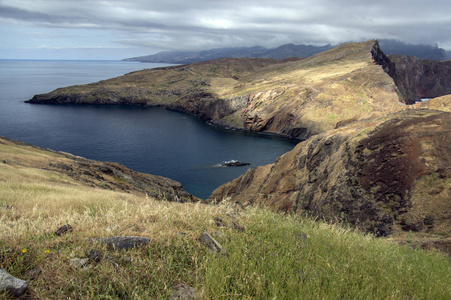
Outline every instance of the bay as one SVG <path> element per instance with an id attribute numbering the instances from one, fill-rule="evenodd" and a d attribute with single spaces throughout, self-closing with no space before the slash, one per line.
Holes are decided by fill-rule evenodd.
<path id="1" fill-rule="evenodd" d="M 46 61 L 0 60 L 0 135 L 42 147 L 65 152 L 97 160 L 118 162 L 137 171 L 168 177 L 181 182 L 187 191 L 203 199 L 207 198 L 214 189 L 244 173 L 248 168 L 271 163 L 279 156 L 293 148 L 297 141 L 271 136 L 259 135 L 240 131 L 226 130 L 209 125 L 195 117 L 161 108 L 152 108 L 125 106 L 75 105 L 39 105 L 23 103 L 37 94 L 49 92 L 59 87 L 93 82 L 117 76 L 140 69 L 165 66 L 161 64 L 145 64 L 134 62 L 108 61 Z M 218 167 L 217 164 L 229 160 L 238 160 L 252 165 L 243 167 Z"/>

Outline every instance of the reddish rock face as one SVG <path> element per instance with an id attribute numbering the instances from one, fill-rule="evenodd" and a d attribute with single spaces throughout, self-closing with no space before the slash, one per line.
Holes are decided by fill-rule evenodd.
<path id="1" fill-rule="evenodd" d="M 384 236 L 398 230 L 408 230 L 449 233 L 451 208 L 451 113 L 428 110 L 408 110 L 377 120 L 369 120 L 344 127 L 315 136 L 297 145 L 295 149 L 280 157 L 274 164 L 251 170 L 242 176 L 214 191 L 209 200 L 216 201 L 226 198 L 247 205 L 257 203 L 266 205 L 276 210 L 290 211 L 322 218 L 331 221 L 345 222 L 379 236 Z M 430 195 L 433 187 L 440 187 Z"/>
<path id="2" fill-rule="evenodd" d="M 394 80 L 399 90 L 401 101 L 407 104 L 412 104 L 423 98 L 433 98 L 449 94 L 451 94 L 451 61 L 446 61 L 424 60 L 411 56 L 407 56 L 391 56 L 389 57 L 392 63 L 389 73 Z"/>

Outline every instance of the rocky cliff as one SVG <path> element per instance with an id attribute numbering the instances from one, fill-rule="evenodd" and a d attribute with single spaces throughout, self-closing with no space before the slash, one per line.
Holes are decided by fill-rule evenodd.
<path id="1" fill-rule="evenodd" d="M 376 40 L 364 43 L 344 44 L 306 59 L 294 59 L 284 60 L 243 58 L 239 59 L 222 59 L 187 65 L 133 72 L 120 77 L 91 84 L 58 89 L 48 94 L 36 95 L 29 103 L 82 103 L 162 106 L 196 115 L 207 121 L 224 126 L 266 133 L 277 134 L 300 139 L 361 119 L 371 116 L 383 115 L 403 108 L 398 97 L 398 90 L 391 77 L 383 70 L 387 68 L 387 59 L 379 47 Z"/>
<path id="2" fill-rule="evenodd" d="M 244 205 L 264 205 L 276 210 L 289 211 L 335 221 L 343 222 L 383 237 L 396 231 L 421 231 L 430 233 L 449 234 L 451 227 L 451 113 L 424 109 L 417 110 L 411 109 L 380 118 L 373 118 L 320 134 L 299 144 L 291 151 L 283 155 L 273 164 L 248 170 L 245 174 L 215 190 L 209 199 L 210 202 L 227 201 L 238 202 Z"/>
<path id="3" fill-rule="evenodd" d="M 59 178 L 68 177 L 84 186 L 89 186 L 104 189 L 149 196 L 156 199 L 181 202 L 196 202 L 201 200 L 185 191 L 180 183 L 171 179 L 159 176 L 137 172 L 117 163 L 95 161 L 65 153 L 44 149 L 21 142 L 12 140 L 4 137 L 0 137 L 0 168 L 20 170 L 45 170 L 52 173 L 57 174 Z"/>
<path id="4" fill-rule="evenodd" d="M 407 104 L 413 104 L 417 101 L 424 98 L 432 98 L 441 96 L 451 94 L 451 61 L 423 60 L 413 56 L 389 56 L 390 60 L 392 63 L 392 68 L 389 72 L 396 84 L 400 93 L 401 102 L 402 101 Z"/>

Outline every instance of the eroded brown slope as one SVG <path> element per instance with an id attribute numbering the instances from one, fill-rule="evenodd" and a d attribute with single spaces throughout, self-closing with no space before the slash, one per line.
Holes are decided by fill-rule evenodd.
<path id="1" fill-rule="evenodd" d="M 35 177 L 35 169 L 37 173 L 43 170 L 48 171 L 50 177 L 56 177 L 61 182 L 67 182 L 68 185 L 73 185 L 72 180 L 79 183 L 82 186 L 87 186 L 148 196 L 157 199 L 162 199 L 170 201 L 187 202 L 193 202 L 201 200 L 185 191 L 180 183 L 171 179 L 159 176 L 137 172 L 117 163 L 95 161 L 61 152 L 52 151 L 2 137 L 0 137 L 0 181 L 7 180 L 8 174 L 16 172 L 22 172 L 23 178 L 30 177 Z M 71 180 L 65 180 L 66 177 Z"/>
<path id="2" fill-rule="evenodd" d="M 120 77 L 91 84 L 58 89 L 48 94 L 37 95 L 28 102 L 35 103 L 82 103 L 162 106 L 190 113 L 217 124 L 259 132 L 278 134 L 301 139 L 334 128 L 338 122 L 347 122 L 377 115 L 381 115 L 404 108 L 398 98 L 397 89 L 392 79 L 384 70 L 385 56 L 379 48 L 377 40 L 364 43 L 345 44 L 306 59 L 281 60 L 265 59 L 221 59 L 188 65 L 134 72 Z"/>
<path id="3" fill-rule="evenodd" d="M 299 144 L 291 151 L 280 157 L 274 164 L 252 169 L 237 179 L 220 187 L 213 192 L 208 201 L 221 201 L 225 199 L 245 205 L 260 204 L 277 210 L 292 211 L 302 214 L 307 214 L 334 221 L 344 221 L 364 230 L 381 236 L 402 230 L 425 231 L 431 233 L 449 234 L 451 230 L 451 113 L 429 110 L 406 110 L 386 117 L 355 123 L 348 126 L 320 134 Z"/>

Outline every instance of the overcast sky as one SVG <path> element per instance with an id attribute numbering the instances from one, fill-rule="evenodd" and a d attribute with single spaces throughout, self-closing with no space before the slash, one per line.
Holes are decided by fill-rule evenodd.
<path id="1" fill-rule="evenodd" d="M 49 59 L 117 59 L 150 54 L 165 50 L 208 49 L 233 46 L 254 46 L 275 47 L 288 43 L 322 45 L 330 43 L 335 44 L 347 41 L 360 41 L 378 38 L 396 39 L 412 43 L 437 44 L 441 47 L 451 51 L 451 0 L 272 0 L 62 0 L 0 0 L 0 58 Z"/>

